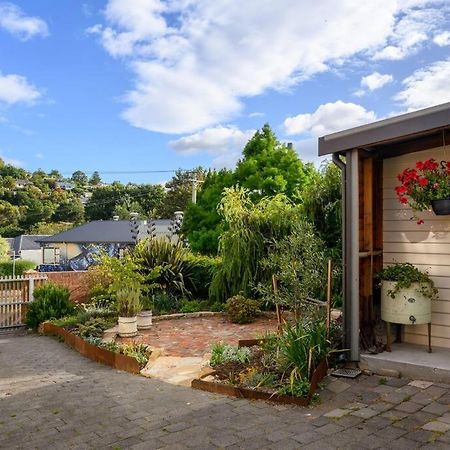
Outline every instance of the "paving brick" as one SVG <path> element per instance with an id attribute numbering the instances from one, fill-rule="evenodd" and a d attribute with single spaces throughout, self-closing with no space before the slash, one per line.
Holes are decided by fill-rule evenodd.
<path id="1" fill-rule="evenodd" d="M 352 415 L 366 419 L 368 419 L 379 414 L 379 412 L 375 410 L 368 407 L 369 408 L 365 408 L 358 410 L 357 410 L 351 413 Z"/>
<path id="2" fill-rule="evenodd" d="M 450 430 L 450 425 L 443 422 L 437 421 L 432 421 L 427 423 L 422 427 L 424 430 L 431 431 L 435 432 L 444 433 Z"/>
<path id="3" fill-rule="evenodd" d="M 418 411 L 421 410 L 423 406 L 419 404 L 415 403 L 411 401 L 405 401 L 407 402 L 403 402 L 395 407 L 396 410 L 401 411 L 408 413 L 413 413 Z"/>
<path id="4" fill-rule="evenodd" d="M 437 402 L 433 402 L 426 406 L 422 409 L 423 412 L 427 412 L 432 414 L 441 415 L 447 412 L 449 412 L 450 409 L 448 405 L 445 405 Z"/>

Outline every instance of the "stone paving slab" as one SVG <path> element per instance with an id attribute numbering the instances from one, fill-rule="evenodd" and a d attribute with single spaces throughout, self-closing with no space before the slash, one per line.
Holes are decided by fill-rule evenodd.
<path id="1" fill-rule="evenodd" d="M 0 335 L 0 449 L 43 449 L 215 449 L 381 449 L 450 448 L 449 401 L 450 387 L 443 385 L 407 385 L 411 380 L 391 383 L 391 379 L 363 375 L 355 380 L 326 379 L 320 392 L 322 400 L 308 408 L 304 408 L 224 397 L 117 371 L 88 360 L 58 341 L 48 337 L 31 335 L 18 337 Z M 394 390 L 376 389 L 380 386 L 390 386 Z M 419 393 L 423 394 L 417 403 L 413 401 Z"/>

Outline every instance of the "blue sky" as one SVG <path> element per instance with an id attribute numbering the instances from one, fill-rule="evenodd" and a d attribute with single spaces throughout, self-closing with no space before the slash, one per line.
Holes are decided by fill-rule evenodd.
<path id="1" fill-rule="evenodd" d="M 108 0 L 79 1 L 31 0 L 7 2 L 0 1 L 0 157 L 31 170 L 56 168 L 67 174 L 79 169 L 89 172 L 186 169 L 201 165 L 208 167 L 231 167 L 239 157 L 241 149 L 254 130 L 269 122 L 282 140 L 293 142 L 302 159 L 315 161 L 317 136 L 408 111 L 450 101 L 450 1 L 402 0 L 359 1 L 263 0 L 230 1 L 226 0 Z M 103 179 L 142 182 L 160 182 L 168 179 L 171 174 L 105 175 Z"/>

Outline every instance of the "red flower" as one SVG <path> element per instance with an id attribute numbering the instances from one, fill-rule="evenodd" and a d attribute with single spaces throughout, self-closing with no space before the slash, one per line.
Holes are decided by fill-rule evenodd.
<path id="1" fill-rule="evenodd" d="M 416 168 L 419 170 L 423 170 L 424 164 L 422 161 L 418 161 L 416 164 Z"/>
<path id="2" fill-rule="evenodd" d="M 421 187 L 423 187 L 427 185 L 428 183 L 428 179 L 425 177 L 421 178 L 419 178 L 418 182 Z"/>
<path id="3" fill-rule="evenodd" d="M 417 221 L 417 224 L 420 225 L 424 223 L 424 221 L 425 220 L 421 219 Z"/>
<path id="4" fill-rule="evenodd" d="M 438 163 L 432 158 L 424 162 L 424 169 L 432 171 L 437 169 L 438 167 Z"/>
<path id="5" fill-rule="evenodd" d="M 402 204 L 404 204 L 408 203 L 408 201 L 406 197 L 400 197 L 399 200 Z"/>
<path id="6" fill-rule="evenodd" d="M 396 190 L 397 195 L 401 195 L 406 193 L 407 191 L 407 187 L 403 185 L 401 186 L 399 186 L 395 187 L 395 192 Z"/>

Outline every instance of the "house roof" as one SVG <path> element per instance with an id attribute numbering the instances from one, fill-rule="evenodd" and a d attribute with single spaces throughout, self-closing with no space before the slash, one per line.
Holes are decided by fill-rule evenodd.
<path id="1" fill-rule="evenodd" d="M 100 220 L 90 222 L 60 233 L 39 240 L 42 244 L 49 243 L 115 243 L 130 244 L 134 243 L 132 236 L 130 222 L 129 220 Z M 161 219 L 155 221 L 157 235 L 168 234 L 171 221 L 167 219 Z M 143 235 L 147 234 L 147 221 L 139 221 L 139 234 Z"/>
<path id="2" fill-rule="evenodd" d="M 40 250 L 40 243 L 39 245 L 40 240 L 49 236 L 50 235 L 21 235 L 14 238 L 8 238 L 6 239 L 10 246 L 11 251 L 15 252 L 17 254 L 24 250 Z"/>
<path id="3" fill-rule="evenodd" d="M 386 144 L 414 139 L 434 133 L 438 132 L 443 129 L 450 127 L 450 102 L 413 112 L 393 117 L 357 127 L 324 136 L 319 138 L 319 156 L 323 156 L 328 154 L 344 152 L 356 148 L 360 148 L 373 147 L 382 144 Z"/>

